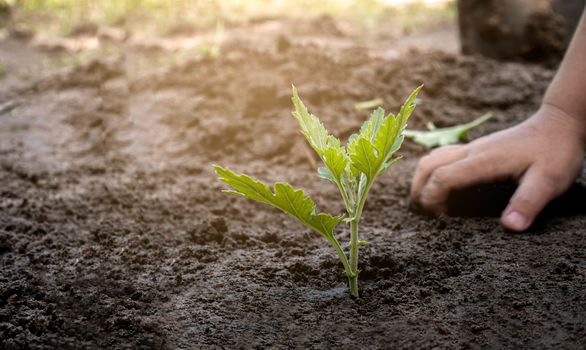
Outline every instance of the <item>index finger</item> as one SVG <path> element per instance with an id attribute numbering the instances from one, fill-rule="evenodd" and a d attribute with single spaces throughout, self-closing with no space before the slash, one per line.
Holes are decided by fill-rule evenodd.
<path id="1" fill-rule="evenodd" d="M 461 145 L 451 145 L 439 148 L 431 152 L 427 155 L 421 158 L 417 165 L 411 186 L 411 199 L 418 203 L 421 192 L 432 173 L 438 168 L 448 164 L 466 158 L 467 152 Z"/>

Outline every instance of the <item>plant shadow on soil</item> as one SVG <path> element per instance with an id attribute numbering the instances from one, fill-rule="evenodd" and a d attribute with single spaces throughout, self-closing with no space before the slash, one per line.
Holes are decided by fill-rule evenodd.
<path id="1" fill-rule="evenodd" d="M 581 210 L 568 216 L 555 214 L 534 234 L 505 234 L 494 217 L 424 217 L 409 211 L 407 198 L 413 170 L 425 149 L 407 142 L 400 152 L 406 157 L 373 186 L 362 224 L 362 238 L 370 243 L 361 249 L 360 299 L 349 298 L 337 256 L 323 239 L 272 209 L 222 193 L 211 166 L 214 162 L 268 181 L 286 180 L 309 191 L 323 211 L 340 212 L 342 208 L 335 189 L 317 178 L 310 153 L 291 116 L 290 87 L 293 82 L 310 108 L 337 135 L 349 136 L 368 117 L 368 111 L 354 111 L 353 103 L 381 97 L 387 110 L 396 111 L 407 93 L 424 81 L 425 89 L 409 127 L 422 129 L 431 119 L 440 127 L 465 122 L 490 110 L 494 119 L 470 132 L 471 139 L 511 125 L 533 113 L 554 73 L 550 68 L 435 52 L 413 52 L 407 57 L 389 60 L 355 47 L 324 47 L 293 35 L 302 24 L 315 34 L 312 23 L 285 23 L 276 34 L 290 37 L 288 45 L 248 34 L 226 43 L 217 59 L 198 57 L 156 68 L 140 66 L 168 53 L 130 48 L 116 59 L 99 59 L 58 70 L 15 88 L 1 88 L 0 103 L 18 99 L 20 104 L 0 119 L 0 348 L 159 348 L 180 349 L 261 348 L 553 348 L 581 349 L 586 335 L 585 277 L 586 273 L 583 186 L 570 192 Z M 342 224 L 335 232 L 343 242 L 348 240 L 349 230 Z"/>

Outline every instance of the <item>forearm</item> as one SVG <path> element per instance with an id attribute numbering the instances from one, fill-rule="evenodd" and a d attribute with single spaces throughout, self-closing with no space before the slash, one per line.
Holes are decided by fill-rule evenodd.
<path id="1" fill-rule="evenodd" d="M 561 113 L 565 113 L 577 122 L 576 126 L 582 129 L 581 131 L 586 135 L 586 10 L 585 10 L 568 49 L 560 66 L 544 97 L 543 102 L 545 108 L 551 107 L 559 109 Z"/>

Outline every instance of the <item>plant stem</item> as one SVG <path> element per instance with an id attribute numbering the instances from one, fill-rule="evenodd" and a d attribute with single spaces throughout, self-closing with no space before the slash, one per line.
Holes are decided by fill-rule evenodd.
<path id="1" fill-rule="evenodd" d="M 349 276 L 349 283 L 350 291 L 353 296 L 357 297 L 359 296 L 358 289 L 358 220 L 352 220 L 351 223 L 351 231 L 350 254 L 350 260 L 351 276 Z"/>
<path id="2" fill-rule="evenodd" d="M 372 181 L 369 181 L 365 187 L 364 191 L 360 195 L 358 204 L 354 212 L 354 217 L 350 224 L 351 228 L 350 255 L 350 263 L 351 275 L 349 275 L 349 285 L 351 294 L 356 297 L 359 297 L 358 288 L 358 277 L 359 273 L 358 266 L 359 245 L 358 228 L 365 203 L 367 195 L 372 185 Z"/>
<path id="3" fill-rule="evenodd" d="M 332 237 L 329 241 L 334 247 L 344 267 L 345 273 L 348 277 L 350 279 L 352 275 L 352 270 L 349 262 L 348 261 L 347 257 L 343 249 L 335 237 Z"/>
<path id="4" fill-rule="evenodd" d="M 336 182 L 336 183 L 339 189 L 345 205 L 349 214 L 352 215 L 352 207 L 348 198 L 346 191 L 342 185 L 341 182 L 337 181 Z"/>

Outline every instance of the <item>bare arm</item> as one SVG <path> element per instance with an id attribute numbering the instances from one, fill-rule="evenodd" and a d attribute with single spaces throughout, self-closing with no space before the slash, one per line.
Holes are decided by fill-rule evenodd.
<path id="1" fill-rule="evenodd" d="M 586 15 L 586 11 L 584 11 L 580 22 L 558 71 L 549 87 L 543 100 L 544 104 L 556 107 L 585 125 L 586 121 Z"/>
<path id="2" fill-rule="evenodd" d="M 586 15 L 585 11 L 562 63 L 547 91 L 540 108 L 533 116 L 517 126 L 480 138 L 466 145 L 447 146 L 435 150 L 420 160 L 411 187 L 411 199 L 432 212 L 443 213 L 447 211 L 446 202 L 451 191 L 477 184 L 506 179 L 512 179 L 518 182 L 519 186 L 502 215 L 501 222 L 505 228 L 516 231 L 525 231 L 547 203 L 567 190 L 581 172 L 586 144 Z"/>

